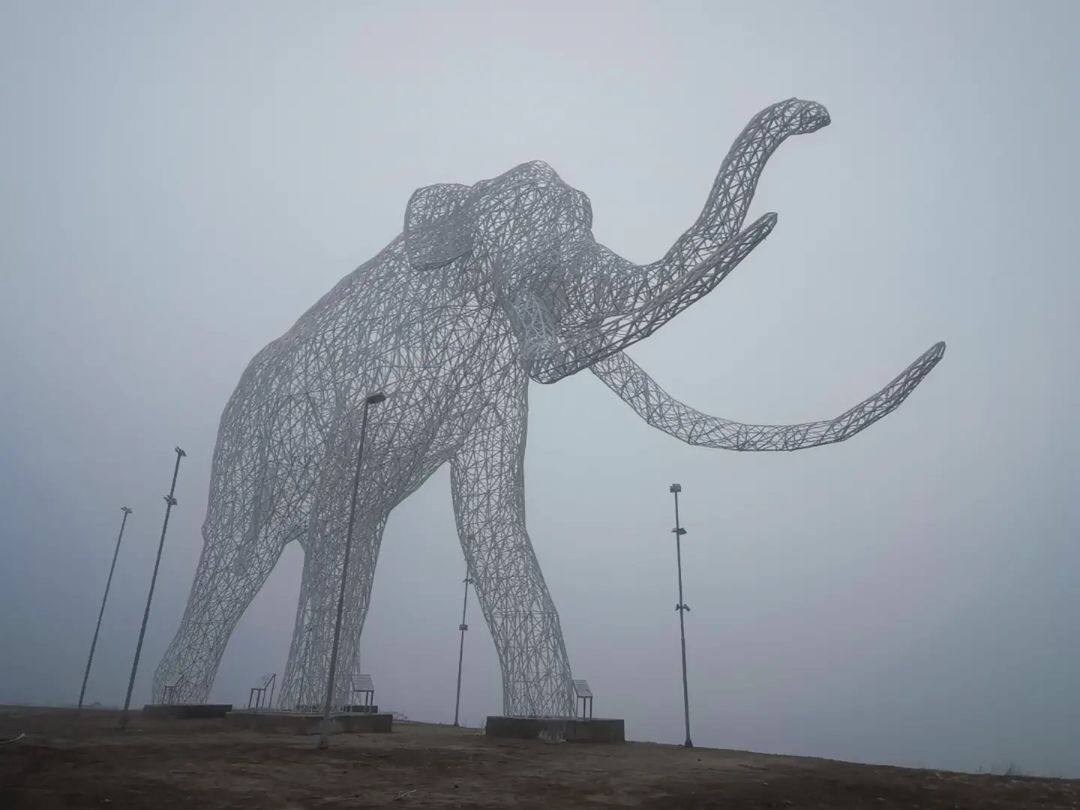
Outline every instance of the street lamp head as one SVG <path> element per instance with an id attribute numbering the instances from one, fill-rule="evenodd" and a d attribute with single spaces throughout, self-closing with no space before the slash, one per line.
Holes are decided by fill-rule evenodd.
<path id="1" fill-rule="evenodd" d="M 378 404 L 384 401 L 386 397 L 385 393 L 381 392 L 377 392 L 366 397 L 365 402 L 368 405 L 373 405 Z"/>
<path id="2" fill-rule="evenodd" d="M 674 493 L 678 493 L 682 491 L 681 484 L 677 483 L 672 483 L 669 488 L 669 492 Z"/>
<path id="3" fill-rule="evenodd" d="M 175 451 L 179 457 L 185 457 L 186 453 L 183 449 L 178 446 L 175 449 Z"/>
<path id="4" fill-rule="evenodd" d="M 131 514 L 134 512 L 133 511 L 130 507 L 126 506 L 122 506 L 121 508 L 123 513 L 127 514 Z"/>

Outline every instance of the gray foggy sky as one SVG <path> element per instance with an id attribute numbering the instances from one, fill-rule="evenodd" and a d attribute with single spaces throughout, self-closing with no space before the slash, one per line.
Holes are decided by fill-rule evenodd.
<path id="1" fill-rule="evenodd" d="M 176 4 L 3 2 L 0 21 L 0 701 L 74 702 L 123 504 L 133 507 L 87 699 L 121 702 L 162 517 L 174 444 L 187 450 L 135 696 L 147 700 L 151 675 L 180 618 L 196 563 L 218 416 L 248 360 L 342 277 L 397 235 L 410 192 L 435 181 L 473 182 L 540 158 L 592 199 L 596 238 L 635 261 L 656 258 L 696 218 L 727 147 L 755 111 L 793 94 L 825 103 L 833 126 L 785 143 L 767 167 L 751 215 L 779 211 L 777 231 L 718 290 L 629 352 L 678 398 L 733 419 L 780 422 L 832 416 L 876 389 L 938 338 L 950 344 L 944 361 L 898 412 L 848 443 L 795 454 L 738 454 L 690 448 L 646 425 L 589 373 L 533 390 L 526 470 L 530 532 L 561 617 L 574 674 L 593 683 L 597 714 L 626 717 L 633 738 L 682 741 L 669 482 L 682 481 L 692 717 L 697 744 L 940 767 L 1005 768 L 1080 777 L 1078 474 L 1076 312 L 1080 289 L 1074 251 L 1080 6 L 1070 3 Z M 444 469 L 390 517 L 362 647 L 380 705 L 435 722 L 452 718 L 462 563 Z M 260 673 L 284 670 L 303 556 L 292 546 L 241 622 L 224 657 L 212 698 L 242 703 Z M 475 602 L 466 647 L 463 717 L 474 724 L 502 708 L 498 664 Z"/>

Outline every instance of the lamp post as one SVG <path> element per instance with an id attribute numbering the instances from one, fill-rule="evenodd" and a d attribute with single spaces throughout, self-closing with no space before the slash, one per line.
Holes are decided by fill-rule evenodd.
<path id="1" fill-rule="evenodd" d="M 172 507 L 178 503 L 174 496 L 180 461 L 186 454 L 178 445 L 175 449 L 176 457 L 170 490 L 164 498 L 167 505 L 149 591 L 139 634 L 127 691 L 119 725 L 122 730 L 127 724 L 130 701 L 140 657 L 160 563 L 167 529 Z"/>
<path id="2" fill-rule="evenodd" d="M 121 509 L 123 513 L 122 521 L 115 547 L 96 626 L 94 632 L 80 692 L 77 708 L 81 709 L 83 705 L 85 692 L 95 650 L 104 611 L 112 580 L 120 546 L 128 516 L 134 511 L 125 505 Z"/>
<path id="3" fill-rule="evenodd" d="M 678 603 L 675 610 L 679 613 L 681 649 L 683 689 L 684 704 L 685 736 L 684 747 L 693 748 L 690 732 L 688 691 L 684 613 L 691 609 L 684 601 L 683 592 L 681 561 L 681 537 L 686 534 L 686 530 L 680 526 L 678 496 L 682 490 L 681 485 L 674 482 L 668 489 L 674 496 L 675 520 L 676 526 L 672 531 L 676 536 L 678 583 Z"/>
<path id="4" fill-rule="evenodd" d="M 338 602 L 337 607 L 326 694 L 318 748 L 322 749 L 328 747 L 328 732 L 335 680 L 335 675 L 346 588 L 348 568 L 362 462 L 363 450 L 366 434 L 369 408 L 384 401 L 386 397 L 385 393 L 379 392 L 367 396 L 364 402 L 353 484 Z"/>
<path id="5" fill-rule="evenodd" d="M 298 699 L 295 709 L 301 710 L 303 705 L 305 677 L 306 669 L 308 665 L 308 654 L 309 650 L 311 633 L 315 625 L 309 624 L 306 629 L 304 635 L 304 639 L 303 652 L 301 660 L 299 688 L 297 689 Z"/>
<path id="6" fill-rule="evenodd" d="M 464 591 L 462 617 L 459 627 L 460 634 L 459 653 L 459 658 L 457 674 L 457 682 L 455 708 L 455 713 L 453 726 L 459 727 L 459 719 L 460 693 L 461 687 L 463 655 L 463 648 L 465 633 L 468 629 L 466 618 L 468 590 L 470 580 L 467 569 L 467 575 L 464 581 Z"/>

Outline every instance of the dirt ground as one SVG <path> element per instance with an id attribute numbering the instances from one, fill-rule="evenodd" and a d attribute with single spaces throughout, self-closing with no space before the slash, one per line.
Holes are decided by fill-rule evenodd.
<path id="1" fill-rule="evenodd" d="M 519 807 L 764 808 L 992 808 L 1005 807 L 1080 808 L 1080 781 L 964 774 L 851 764 L 833 761 L 643 743 L 616 745 L 554 744 L 486 738 L 480 731 L 400 722 L 392 734 L 336 735 L 327 751 L 316 750 L 314 738 L 231 730 L 224 720 L 150 720 L 135 711 L 127 731 L 117 730 L 117 712 L 53 709 L 0 707 L 0 741 L 25 733 L 19 741 L 0 743 L 0 808 L 209 808 Z"/>

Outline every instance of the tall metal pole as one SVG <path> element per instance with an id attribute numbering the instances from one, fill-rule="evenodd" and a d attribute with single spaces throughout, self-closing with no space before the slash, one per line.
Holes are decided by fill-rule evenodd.
<path id="1" fill-rule="evenodd" d="M 299 698 L 298 702 L 295 708 L 300 709 L 303 705 L 305 675 L 305 671 L 308 665 L 308 654 L 310 642 L 310 636 L 314 626 L 309 624 L 305 631 L 303 652 L 300 673 L 299 687 L 297 691 Z M 283 688 L 281 695 L 285 693 Z"/>
<path id="2" fill-rule="evenodd" d="M 459 726 L 459 712 L 463 657 L 463 648 L 465 633 L 468 629 L 466 618 L 468 590 L 470 580 L 467 570 L 467 575 L 464 581 L 464 593 L 462 614 L 462 618 L 459 627 L 460 633 L 459 658 L 457 674 L 457 682 L 455 708 L 455 714 L 453 724 L 455 727 Z"/>
<path id="3" fill-rule="evenodd" d="M 358 446 L 345 545 L 344 557 L 329 668 L 326 695 L 318 745 L 320 749 L 328 747 L 328 732 L 334 688 L 336 667 L 346 588 L 348 568 L 362 462 L 363 450 L 366 434 L 369 406 L 385 401 L 385 394 L 379 392 L 365 398 L 362 414 L 361 431 Z"/>
<path id="4" fill-rule="evenodd" d="M 672 530 L 676 537 L 678 584 L 678 603 L 675 610 L 679 613 L 681 648 L 683 691 L 684 701 L 685 735 L 684 747 L 693 748 L 690 732 L 689 712 L 684 613 L 691 609 L 684 601 L 681 562 L 681 537 L 686 534 L 686 530 L 681 527 L 679 516 L 678 495 L 682 489 L 680 484 L 675 483 L 670 486 L 669 490 L 674 496 L 675 517 L 676 527 Z"/>
<path id="5" fill-rule="evenodd" d="M 125 700 L 119 724 L 121 728 L 125 728 L 128 721 L 128 711 L 139 662 L 151 605 L 158 573 L 171 510 L 178 503 L 174 496 L 180 461 L 186 454 L 178 445 L 175 449 L 176 457 L 170 490 L 164 498 L 167 505 L 146 604 L 144 611 Z"/>
<path id="6" fill-rule="evenodd" d="M 123 514 L 122 521 L 115 547 L 96 626 L 94 632 L 80 692 L 77 708 L 82 709 L 87 684 L 104 611 L 112 580 L 120 546 L 128 516 L 134 511 L 126 506 L 121 507 Z"/>

